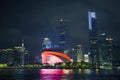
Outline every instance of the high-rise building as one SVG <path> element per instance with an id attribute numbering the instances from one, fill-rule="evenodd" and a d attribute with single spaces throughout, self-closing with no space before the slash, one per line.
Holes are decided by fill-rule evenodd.
<path id="1" fill-rule="evenodd" d="M 66 26 L 65 21 L 66 20 L 62 19 L 61 18 L 60 23 L 59 36 L 59 48 L 64 50 L 66 47 L 66 30 L 65 32 Z"/>
<path id="2" fill-rule="evenodd" d="M 113 50 L 112 59 L 112 63 L 113 69 L 118 69 L 120 65 L 120 54 L 119 56 L 120 52 L 120 44 L 118 43 L 114 43 L 113 46 Z"/>
<path id="3" fill-rule="evenodd" d="M 89 62 L 89 55 L 88 54 L 84 54 L 84 62 Z"/>
<path id="4" fill-rule="evenodd" d="M 77 62 L 82 62 L 83 60 L 83 54 L 82 45 L 77 45 Z"/>
<path id="5" fill-rule="evenodd" d="M 22 42 L 21 46 L 15 46 L 13 50 L 14 50 L 13 55 L 14 56 L 12 56 L 14 60 L 13 63 L 14 64 L 21 65 L 19 66 L 24 66 L 24 64 L 28 64 L 29 62 L 29 54 L 30 56 L 29 52 L 30 53 L 26 48 L 25 50 L 24 41 L 23 39 Z"/>
<path id="6" fill-rule="evenodd" d="M 3 64 L 7 64 L 9 66 L 14 66 L 12 65 L 18 66 L 25 65 L 23 64 L 28 64 L 29 62 L 29 51 L 25 49 L 24 44 L 24 43 L 23 41 L 21 46 L 16 46 L 12 49 L 13 48 L 1 49 L 0 52 L 0 63 Z"/>
<path id="7" fill-rule="evenodd" d="M 88 16 L 89 30 L 89 37 L 90 49 L 90 53 L 92 54 L 90 54 L 92 62 L 92 63 L 96 64 L 99 63 L 99 55 L 97 47 L 97 29 L 96 16 L 95 12 L 88 11 Z"/>
<path id="8" fill-rule="evenodd" d="M 9 65 L 13 63 L 13 49 L 7 48 L 9 49 L 1 49 L 0 52 L 0 64 L 8 64 Z"/>
<path id="9" fill-rule="evenodd" d="M 101 66 L 106 66 L 104 67 L 111 68 L 112 66 L 112 61 L 113 47 L 113 38 L 109 36 L 104 33 L 102 34 L 98 37 L 98 44 L 99 48 L 98 46 L 99 54 L 99 59 Z"/>
<path id="10" fill-rule="evenodd" d="M 24 61 L 25 61 L 24 57 L 25 55 L 25 51 L 24 40 L 22 40 L 21 51 L 21 65 L 24 65 Z"/>
<path id="11" fill-rule="evenodd" d="M 23 55 L 21 51 L 21 46 L 16 46 L 14 47 L 14 51 L 13 58 L 14 56 L 13 60 L 14 58 L 13 64 L 17 65 L 21 65 L 22 63 L 22 55 Z"/>
<path id="12" fill-rule="evenodd" d="M 45 37 L 42 44 L 43 49 L 50 49 L 51 47 L 51 42 L 49 38 L 47 37 Z"/>

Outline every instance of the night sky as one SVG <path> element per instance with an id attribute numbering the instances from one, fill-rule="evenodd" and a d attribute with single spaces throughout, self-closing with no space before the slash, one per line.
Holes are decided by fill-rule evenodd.
<path id="1" fill-rule="evenodd" d="M 98 34 L 102 33 L 104 32 L 113 37 L 114 41 L 119 42 L 120 40 L 120 14 L 120 0 L 0 0 L 0 48 L 14 48 L 12 47 L 21 45 L 21 42 L 23 38 L 25 42 L 25 47 L 29 50 L 34 54 L 39 54 L 41 47 L 43 39 L 47 34 L 52 42 L 52 45 L 56 45 L 58 42 L 58 36 L 59 36 L 58 32 L 59 22 L 61 18 L 64 18 L 66 22 L 67 27 L 67 32 L 66 36 L 68 41 L 68 46 L 72 47 L 78 44 L 82 44 L 83 46 L 87 46 L 88 44 L 88 11 L 94 11 L 96 12 L 97 22 Z"/>

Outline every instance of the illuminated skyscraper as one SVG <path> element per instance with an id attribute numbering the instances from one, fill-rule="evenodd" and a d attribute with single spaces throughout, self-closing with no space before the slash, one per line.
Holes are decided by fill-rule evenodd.
<path id="1" fill-rule="evenodd" d="M 82 45 L 77 45 L 77 62 L 82 62 L 83 60 L 83 54 Z"/>
<path id="2" fill-rule="evenodd" d="M 13 60 L 13 64 L 17 64 L 22 65 L 22 57 L 23 53 L 21 48 L 23 47 L 21 46 L 16 46 L 14 47 L 14 51 L 13 58 L 14 56 Z"/>
<path id="3" fill-rule="evenodd" d="M 66 47 L 66 34 L 65 29 L 66 27 L 64 19 L 62 19 L 61 18 L 60 23 L 59 36 L 59 46 L 61 49 L 65 49 Z"/>
<path id="4" fill-rule="evenodd" d="M 112 61 L 113 47 L 113 38 L 109 36 L 104 33 L 100 35 L 98 39 L 98 43 L 99 47 L 98 46 L 99 54 L 99 58 L 101 66 L 105 65 L 104 66 L 104 67 L 107 66 L 107 68 L 111 68 L 112 66 Z"/>
<path id="5" fill-rule="evenodd" d="M 47 37 L 45 37 L 43 41 L 42 47 L 44 48 L 42 49 L 50 49 L 51 47 L 51 42 L 49 38 Z"/>
<path id="6" fill-rule="evenodd" d="M 13 49 L 9 48 L 7 49 L 0 49 L 0 64 L 8 64 L 9 65 L 13 63 L 13 53 L 14 53 Z"/>
<path id="7" fill-rule="evenodd" d="M 0 63 L 2 63 L 7 64 L 11 66 L 15 64 L 15 65 L 24 66 L 24 64 L 28 64 L 29 62 L 29 51 L 25 49 L 24 42 L 25 41 L 22 41 L 22 45 L 20 46 L 16 46 L 13 48 L 1 49 L 0 52 Z"/>
<path id="8" fill-rule="evenodd" d="M 24 44 L 24 40 L 22 40 L 21 51 L 21 65 L 24 65 L 24 57 L 25 49 Z"/>
<path id="9" fill-rule="evenodd" d="M 88 54 L 84 54 L 84 62 L 89 62 L 89 55 Z"/>
<path id="10" fill-rule="evenodd" d="M 99 55 L 97 47 L 97 30 L 96 17 L 95 12 L 92 12 L 88 11 L 88 15 L 89 29 L 89 37 L 90 47 L 90 51 L 91 55 L 90 55 L 92 60 L 92 64 L 93 63 L 97 64 L 99 61 Z"/>

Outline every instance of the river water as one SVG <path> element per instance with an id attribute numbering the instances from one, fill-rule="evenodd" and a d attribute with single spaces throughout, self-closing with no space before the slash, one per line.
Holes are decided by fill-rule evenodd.
<path id="1" fill-rule="evenodd" d="M 119 71 L 107 70 L 100 70 L 96 69 L 92 70 L 88 69 L 82 70 L 81 69 L 75 70 L 62 70 L 62 69 L 60 70 L 59 68 L 59 70 L 55 69 L 46 69 L 42 70 L 32 69 L 3 69 L 5 70 L 1 69 L 0 70 L 0 80 L 120 80 L 119 78 L 120 74 L 120 72 Z M 62 73 L 61 70 L 64 71 Z"/>

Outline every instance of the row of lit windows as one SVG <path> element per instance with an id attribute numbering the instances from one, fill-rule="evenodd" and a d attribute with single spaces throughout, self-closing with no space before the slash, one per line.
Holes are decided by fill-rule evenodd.
<path id="1" fill-rule="evenodd" d="M 106 40 L 108 41 L 112 41 L 113 39 L 114 38 L 107 37 Z"/>

